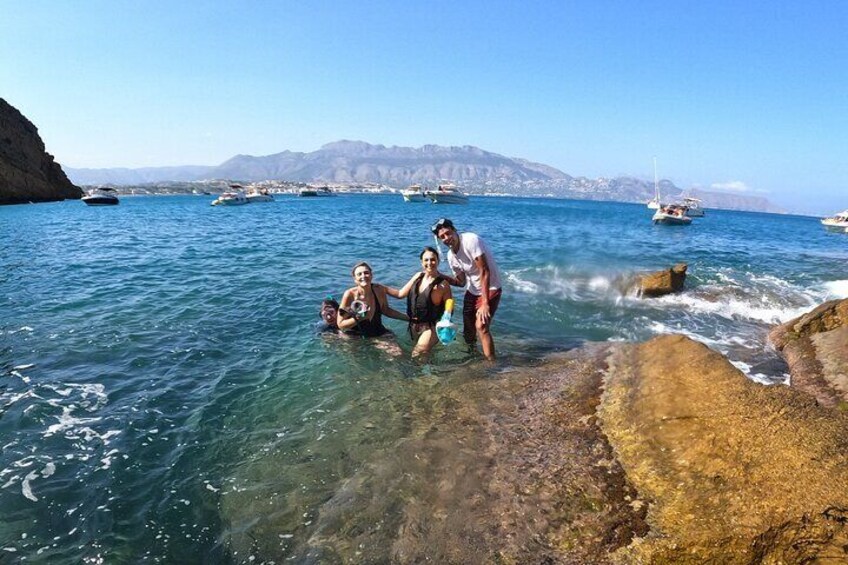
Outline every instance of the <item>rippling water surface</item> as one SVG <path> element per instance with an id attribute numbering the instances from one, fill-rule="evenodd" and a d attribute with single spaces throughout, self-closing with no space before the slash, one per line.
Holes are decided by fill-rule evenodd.
<path id="1" fill-rule="evenodd" d="M 273 203 L 231 208 L 209 206 L 212 197 L 125 197 L 117 208 L 89 208 L 78 202 L 0 207 L 0 545 L 0 557 L 72 563 L 149 560 L 179 562 L 305 559 L 312 547 L 333 541 L 337 559 L 368 555 L 367 548 L 343 547 L 364 523 L 396 527 L 403 510 L 393 503 L 378 504 L 380 516 L 366 516 L 369 506 L 354 502 L 364 472 L 378 485 L 393 451 L 428 419 L 442 417 L 451 388 L 474 379 L 509 379 L 511 367 L 531 365 L 548 353 L 573 347 L 583 341 L 642 340 L 667 331 L 687 334 L 724 353 L 753 379 L 771 384 L 785 381 L 784 368 L 764 342 L 770 325 L 802 313 L 825 299 L 848 296 L 848 235 L 826 233 L 814 218 L 712 211 L 687 228 L 652 227 L 645 206 L 541 199 L 475 198 L 468 207 L 404 204 L 398 196 L 350 196 L 322 199 L 279 198 Z M 405 353 L 399 359 L 361 341 L 345 341 L 316 332 L 318 304 L 328 293 L 340 297 L 355 261 L 369 260 L 377 281 L 400 286 L 417 269 L 420 247 L 434 243 L 427 227 L 446 214 L 462 229 L 481 233 L 495 252 L 506 286 L 494 329 L 500 360 L 491 368 L 457 345 L 440 349 L 428 365 L 411 361 L 404 324 L 389 320 Z M 622 292 L 623 280 L 637 271 L 665 268 L 680 260 L 689 263 L 686 293 L 644 302 Z M 386 483 L 385 501 L 433 495 Z"/>

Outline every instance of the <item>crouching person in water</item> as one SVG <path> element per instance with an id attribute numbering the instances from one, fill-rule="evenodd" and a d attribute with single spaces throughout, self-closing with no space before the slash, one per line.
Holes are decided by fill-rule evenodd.
<path id="1" fill-rule="evenodd" d="M 393 296 L 400 298 L 407 298 L 407 315 L 409 319 L 409 332 L 414 344 L 412 355 L 417 356 L 429 353 L 438 340 L 435 329 L 435 325 L 440 319 L 444 311 L 446 300 L 452 297 L 450 286 L 438 269 L 440 258 L 437 250 L 432 247 L 425 247 L 420 256 L 422 270 L 414 274 L 407 284 L 398 291 L 388 287 L 387 292 Z"/>
<path id="2" fill-rule="evenodd" d="M 391 308 L 388 303 L 386 287 L 372 282 L 373 271 L 368 263 L 360 262 L 353 267 L 352 274 L 356 286 L 345 291 L 340 304 L 337 316 L 337 325 L 340 330 L 349 335 L 355 335 L 371 338 L 378 338 L 384 336 L 393 337 L 392 333 L 382 324 L 382 315 L 408 322 L 408 316 Z M 400 353 L 399 346 L 393 342 L 394 348 Z"/>

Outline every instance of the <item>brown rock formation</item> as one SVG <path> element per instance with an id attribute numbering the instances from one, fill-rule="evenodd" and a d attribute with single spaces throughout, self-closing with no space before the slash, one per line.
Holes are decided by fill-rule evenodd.
<path id="1" fill-rule="evenodd" d="M 680 263 L 668 269 L 644 275 L 639 278 L 639 295 L 643 297 L 655 297 L 681 291 L 683 288 L 686 276 L 687 266 L 685 263 Z"/>
<path id="2" fill-rule="evenodd" d="M 83 194 L 82 190 L 71 183 L 61 168 L 45 150 L 45 146 L 38 133 L 38 129 L 16 109 L 0 97 L 0 204 L 10 204 L 53 201 L 68 199 L 80 199 Z"/>
<path id="3" fill-rule="evenodd" d="M 785 358 L 790 368 L 792 386 L 813 394 L 819 402 L 826 406 L 839 406 L 848 407 L 848 299 L 826 302 L 808 313 L 774 328 L 768 337 Z"/>
<path id="4" fill-rule="evenodd" d="M 683 336 L 663 336 L 641 345 L 623 346 L 613 350 L 599 414 L 607 437 L 614 448 L 629 482 L 650 505 L 647 517 L 652 532 L 615 553 L 625 563 L 773 563 L 848 562 L 848 414 L 822 407 L 806 394 L 781 386 L 765 387 L 747 379 L 718 353 Z"/>

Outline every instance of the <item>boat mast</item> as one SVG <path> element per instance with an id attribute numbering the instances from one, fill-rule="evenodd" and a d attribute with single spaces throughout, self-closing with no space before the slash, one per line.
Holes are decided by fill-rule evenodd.
<path id="1" fill-rule="evenodd" d="M 660 196 L 658 184 L 657 169 L 657 159 L 655 155 L 653 158 L 654 174 L 655 196 L 655 200 L 658 206 L 660 205 Z"/>

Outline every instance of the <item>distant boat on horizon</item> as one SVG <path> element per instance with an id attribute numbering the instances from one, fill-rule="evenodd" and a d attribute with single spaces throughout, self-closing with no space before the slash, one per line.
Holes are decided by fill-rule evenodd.
<path id="1" fill-rule="evenodd" d="M 844 231 L 848 234 L 848 209 L 847 209 L 833 216 L 824 218 L 820 220 L 821 223 L 826 229 L 836 231 Z"/>
<path id="2" fill-rule="evenodd" d="M 327 186 L 315 188 L 310 187 L 308 188 L 304 188 L 299 191 L 299 196 L 304 197 L 333 197 L 337 195 Z"/>
<path id="3" fill-rule="evenodd" d="M 81 199 L 87 206 L 99 206 L 118 205 L 119 201 L 116 190 L 114 188 L 104 187 L 98 187 L 89 192 L 89 193 Z"/>
<path id="4" fill-rule="evenodd" d="M 425 195 L 430 199 L 433 204 L 469 204 L 469 196 L 458 189 L 454 184 L 449 182 L 449 183 L 440 184 L 437 189 L 425 192 Z"/>
<path id="5" fill-rule="evenodd" d="M 401 193 L 405 202 L 426 202 L 427 198 L 424 190 L 421 185 L 417 184 L 413 184 L 406 189 L 401 191 Z"/>

